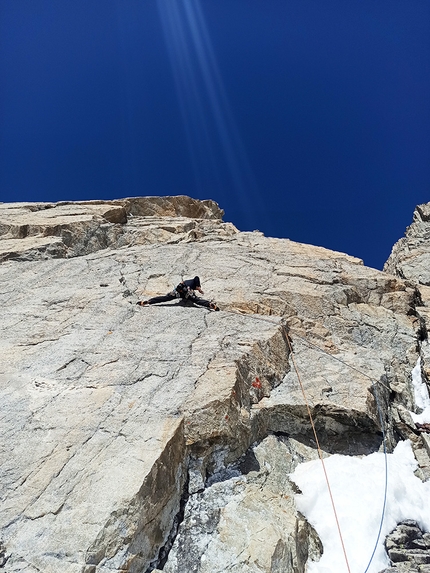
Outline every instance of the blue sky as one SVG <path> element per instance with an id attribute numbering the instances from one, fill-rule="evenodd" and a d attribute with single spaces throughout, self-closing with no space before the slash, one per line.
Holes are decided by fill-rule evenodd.
<path id="1" fill-rule="evenodd" d="M 428 0 L 78 0 L 1 0 L 0 15 L 0 201 L 48 201 L 119 198 L 127 196 L 181 194 L 216 200 L 238 228 L 323 246 L 363 258 L 366 264 L 381 269 L 393 245 L 411 221 L 415 204 L 430 201 L 430 9 Z"/>

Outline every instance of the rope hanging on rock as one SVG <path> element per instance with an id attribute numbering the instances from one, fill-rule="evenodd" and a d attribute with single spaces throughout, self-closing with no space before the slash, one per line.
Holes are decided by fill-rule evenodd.
<path id="1" fill-rule="evenodd" d="M 354 366 L 331 354 L 312 342 L 294 332 L 294 336 L 300 339 L 301 341 L 325 354 L 334 360 L 339 362 L 370 380 L 372 382 L 372 386 L 376 384 L 380 384 L 390 392 L 391 392 L 390 388 L 385 385 L 382 381 L 378 381 L 373 378 L 365 373 Z M 357 343 L 355 343 L 359 346 L 364 347 Z"/>
<path id="2" fill-rule="evenodd" d="M 334 502 L 324 462 L 311 411 L 306 396 L 296 363 L 294 359 L 294 354 L 289 335 L 285 326 L 279 322 L 265 317 L 255 315 L 251 315 L 235 311 L 230 312 L 258 320 L 269 322 L 282 328 L 285 334 L 289 348 L 293 365 L 297 376 L 306 405 L 310 421 L 317 446 L 319 457 L 322 463 L 324 473 L 334 513 L 348 572 L 350 573 L 350 569 Z M 367 572 L 373 560 L 382 531 L 383 522 L 385 517 L 388 483 L 388 464 L 387 453 L 385 444 L 386 440 L 382 412 L 376 390 L 374 394 L 383 437 L 383 448 L 385 460 L 385 481 L 383 505 L 380 523 L 377 538 L 371 556 L 364 573 L 368 573 Z M 370 380 L 373 386 L 380 384 L 389 391 L 392 391 L 381 381 L 375 380 L 371 377 L 354 366 L 329 353 L 317 345 L 294 332 L 294 336 L 298 338 L 305 343 L 325 354 L 329 357 L 339 362 L 355 371 Z"/>
<path id="3" fill-rule="evenodd" d="M 312 414 L 300 375 L 294 358 L 293 350 L 290 339 L 285 327 L 282 327 L 285 333 L 285 334 L 289 348 L 292 361 L 300 386 L 305 403 L 315 439 L 317 446 L 318 453 L 322 466 L 334 514 L 343 552 L 345 559 L 348 572 L 350 573 L 350 568 L 344 543 L 339 521 L 329 480 L 325 465 L 316 430 Z"/>
<path id="4" fill-rule="evenodd" d="M 382 531 L 383 524 L 385 516 L 387 498 L 388 484 L 388 460 L 386 446 L 386 438 L 382 413 L 382 409 L 379 402 L 377 391 L 375 390 L 374 395 L 380 422 L 381 430 L 383 438 L 382 442 L 385 465 L 385 473 L 384 496 L 380 522 L 377 536 L 372 553 L 364 573 L 367 573 L 372 562 L 377 548 Z M 391 390 L 384 384 L 380 381 L 376 381 L 368 375 L 355 367 L 332 355 L 320 347 L 295 333 L 295 334 L 300 340 L 346 366 L 354 370 L 371 381 L 372 383 L 372 387 L 378 383 L 391 392 Z"/>

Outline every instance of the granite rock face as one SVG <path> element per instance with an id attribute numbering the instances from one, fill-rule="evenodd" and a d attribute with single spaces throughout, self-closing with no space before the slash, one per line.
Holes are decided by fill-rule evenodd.
<path id="1" fill-rule="evenodd" d="M 391 254 L 385 265 L 384 270 L 400 277 L 405 278 L 413 285 L 418 294 L 415 307 L 417 316 L 422 324 L 423 336 L 430 330 L 430 225 L 430 203 L 417 206 L 413 215 L 413 222 L 407 229 L 404 237 L 399 240 L 394 246 Z M 420 345 L 421 363 L 423 378 L 430 390 L 430 345 L 428 340 L 423 340 Z M 430 452 L 430 441 L 427 427 L 416 427 L 423 432 L 422 438 L 423 446 L 427 453 Z M 420 409 L 414 408 L 415 412 L 420 413 Z"/>
<path id="2" fill-rule="evenodd" d="M 48 203 L 22 203 L 0 204 L 0 261 L 9 259 L 20 260 L 32 260 L 80 256 L 113 246 L 120 247 L 125 245 L 164 242 L 175 242 L 184 241 L 208 234 L 214 229 L 218 232 L 230 233 L 235 231 L 231 225 L 220 225 L 223 212 L 214 201 L 199 201 L 183 196 L 178 197 L 141 197 L 105 202 L 101 201 Z"/>
<path id="3" fill-rule="evenodd" d="M 294 489 L 288 478 L 288 474 L 293 471 L 300 457 L 297 453 L 304 450 L 303 446 L 291 439 L 280 439 L 271 435 L 254 447 L 233 466 L 212 476 L 204 490 L 191 496 L 186 506 L 184 519 L 164 569 L 165 573 L 193 572 L 212 573 L 222 573 L 230 570 L 235 571 L 291 573 L 304 570 L 308 558 L 317 559 L 321 556 L 322 548 L 316 535 L 311 526 L 296 514 L 294 502 Z"/>
<path id="4" fill-rule="evenodd" d="M 407 229 L 404 237 L 399 240 L 393 247 L 391 254 L 384 267 L 384 271 L 418 282 L 423 285 L 430 286 L 430 202 L 416 207 L 413 216 L 413 222 Z"/>
<path id="5" fill-rule="evenodd" d="M 416 207 L 413 216 L 413 222 L 407 229 L 404 237 L 399 240 L 393 247 L 391 254 L 384 267 L 385 271 L 407 279 L 412 282 L 419 293 L 420 299 L 417 303 L 417 314 L 429 330 L 430 325 L 430 202 Z M 424 362 L 423 367 L 426 377 L 430 380 L 430 351 L 428 345 L 422 347 L 422 354 Z"/>
<path id="6" fill-rule="evenodd" d="M 286 475 L 297 463 L 316 456 L 304 397 L 292 361 L 293 355 L 324 453 L 366 454 L 381 448 L 381 415 L 389 449 L 400 438 L 411 438 L 417 455 L 422 479 L 430 475 L 429 459 L 424 440 L 407 413 L 414 405 L 410 374 L 420 352 L 425 355 L 426 326 L 421 286 L 413 281 L 365 267 L 359 259 L 325 249 L 238 231 L 231 223 L 222 223 L 222 212 L 213 201 L 199 202 L 186 197 L 152 197 L 103 202 L 47 204 L 0 204 L 0 298 L 2 303 L 0 380 L 2 395 L 0 482 L 2 491 L 0 566 L 6 571 L 85 573 L 168 571 L 304 573 L 307 559 L 322 552 L 316 534 L 294 508 L 293 487 Z M 222 311 L 214 312 L 182 302 L 140 308 L 135 301 L 169 291 L 182 279 L 198 274 L 207 297 L 216 299 Z"/>
<path id="7" fill-rule="evenodd" d="M 430 570 L 430 533 L 423 533 L 415 521 L 407 520 L 397 526 L 391 534 L 387 536 L 385 543 L 387 551 L 393 566 L 385 570 L 385 573 L 428 573 Z"/>

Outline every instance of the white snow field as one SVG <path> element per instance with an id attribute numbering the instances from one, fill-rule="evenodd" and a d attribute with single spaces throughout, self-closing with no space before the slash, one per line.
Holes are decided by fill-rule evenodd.
<path id="1" fill-rule="evenodd" d="M 325 463 L 351 573 L 377 573 L 389 565 L 389 561 L 383 545 L 386 535 L 392 531 L 399 522 L 408 519 L 415 520 L 424 531 L 430 532 L 430 480 L 424 483 L 413 473 L 417 466 L 409 440 L 399 443 L 392 454 L 387 454 L 388 477 L 386 507 L 381 533 L 371 565 L 368 566 L 378 535 L 384 502 L 385 482 L 385 457 L 383 453 L 375 453 L 361 458 L 339 455 L 334 455 L 325 459 Z M 308 573 L 348 573 L 347 567 L 323 470 L 320 459 L 298 465 L 291 477 L 303 493 L 296 496 L 296 503 L 298 508 L 315 528 L 323 544 L 324 552 L 319 562 L 309 563 Z"/>
<path id="2" fill-rule="evenodd" d="M 401 522 L 408 519 L 415 520 L 423 531 L 430 532 L 430 479 L 424 483 L 413 474 L 418 465 L 409 440 L 398 443 L 392 454 L 376 453 L 360 458 L 340 455 L 333 455 L 324 460 L 345 549 L 343 549 L 321 461 L 317 460 L 300 464 L 290 476 L 303 493 L 296 496 L 297 507 L 315 528 L 323 544 L 324 552 L 319 562 L 311 562 L 306 573 L 348 573 L 347 557 L 350 573 L 377 573 L 390 565 L 384 546 L 385 537 Z M 420 414 L 411 413 L 414 422 L 430 424 L 430 400 L 428 390 L 421 376 L 420 357 L 411 373 L 416 405 L 424 411 Z M 372 557 L 380 528 L 379 539 Z M 385 512 L 381 526 L 385 499 Z"/>

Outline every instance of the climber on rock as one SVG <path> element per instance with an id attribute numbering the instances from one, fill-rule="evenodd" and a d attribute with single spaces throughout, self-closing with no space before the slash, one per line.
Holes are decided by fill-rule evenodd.
<path id="1" fill-rule="evenodd" d="M 202 306 L 215 311 L 219 311 L 219 307 L 213 302 L 201 298 L 196 295 L 195 291 L 204 294 L 200 284 L 200 280 L 198 276 L 196 276 L 192 279 L 186 280 L 179 283 L 175 289 L 167 294 L 166 295 L 154 297 L 144 301 L 138 301 L 136 304 L 140 306 L 145 306 L 160 303 L 167 302 L 178 298 L 190 301 L 197 305 Z"/>

